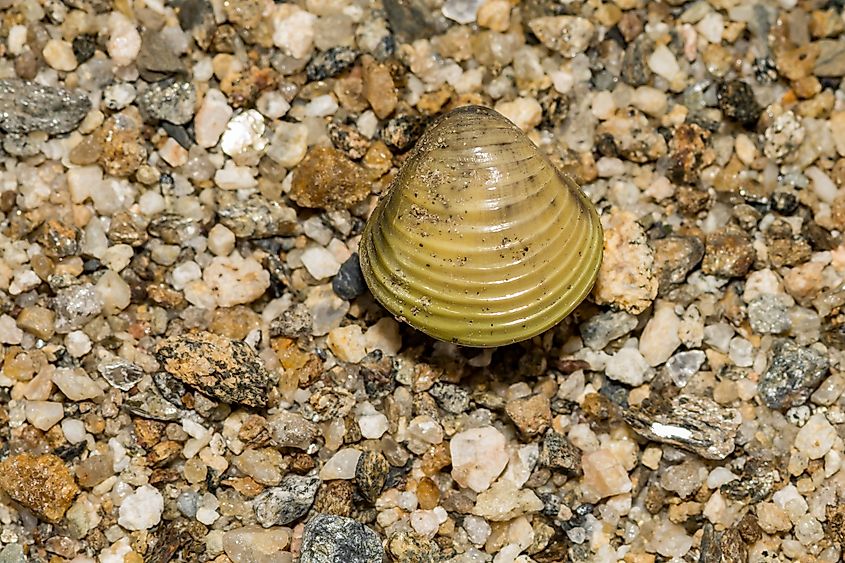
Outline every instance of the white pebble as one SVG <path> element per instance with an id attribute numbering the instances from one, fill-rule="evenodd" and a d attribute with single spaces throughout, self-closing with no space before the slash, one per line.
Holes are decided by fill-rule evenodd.
<path id="1" fill-rule="evenodd" d="M 198 145 L 204 148 L 209 148 L 215 146 L 226 128 L 234 110 L 228 105 L 226 96 L 218 90 L 210 89 L 205 96 L 202 104 L 194 119 L 196 140 Z"/>
<path id="2" fill-rule="evenodd" d="M 357 464 L 362 452 L 353 448 L 346 448 L 339 451 L 331 458 L 326 463 L 320 471 L 320 476 L 321 480 L 354 479 Z"/>
<path id="3" fill-rule="evenodd" d="M 229 121 L 220 141 L 220 148 L 225 154 L 235 157 L 248 152 L 260 152 L 266 146 L 267 142 L 263 135 L 266 127 L 264 117 L 257 111 L 251 109 L 237 115 Z"/>
<path id="4" fill-rule="evenodd" d="M 92 344 L 90 339 L 87 334 L 79 330 L 70 332 L 65 338 L 64 343 L 69 354 L 73 357 L 78 358 L 83 356 L 91 350 Z"/>
<path id="5" fill-rule="evenodd" d="M 339 359 L 346 362 L 355 363 L 359 362 L 366 356 L 365 339 L 361 327 L 357 325 L 350 325 L 342 327 L 334 328 L 328 333 L 327 344 L 334 355 Z"/>
<path id="6" fill-rule="evenodd" d="M 9 30 L 7 44 L 9 53 L 16 56 L 22 54 L 27 42 L 27 26 L 18 24 L 19 25 L 13 25 Z"/>
<path id="7" fill-rule="evenodd" d="M 399 351 L 402 343 L 399 328 L 399 324 L 392 318 L 384 317 L 368 328 L 364 335 L 365 345 L 367 353 L 377 350 L 381 350 L 385 355 L 392 356 L 396 355 Z"/>
<path id="8" fill-rule="evenodd" d="M 202 276 L 202 272 L 199 265 L 193 261 L 186 261 L 172 270 L 171 277 L 174 289 L 181 291 L 192 281 L 199 280 Z"/>
<path id="9" fill-rule="evenodd" d="M 272 119 L 277 119 L 285 115 L 291 107 L 289 103 L 282 94 L 276 91 L 269 91 L 263 93 L 256 102 L 256 108 L 266 117 Z"/>
<path id="10" fill-rule="evenodd" d="M 509 457 L 505 449 L 506 441 L 504 435 L 492 426 L 487 426 L 468 430 L 455 434 L 450 441 L 450 449 L 452 464 L 452 477 L 462 486 L 471 488 L 476 492 L 482 492 L 487 490 L 495 479 L 501 474 L 507 464 Z"/>
<path id="11" fill-rule="evenodd" d="M 233 232 L 225 226 L 221 224 L 215 224 L 209 232 L 207 242 L 209 251 L 218 256 L 228 256 L 234 248 L 236 238 Z"/>
<path id="12" fill-rule="evenodd" d="M 317 19 L 315 15 L 303 10 L 294 4 L 282 4 L 277 6 L 273 18 L 274 29 L 273 40 L 274 44 L 295 59 L 301 59 L 308 55 L 313 46 L 314 34 L 314 25 Z"/>
<path id="13" fill-rule="evenodd" d="M 110 12 L 108 24 L 110 34 L 107 44 L 107 50 L 109 55 L 113 62 L 119 66 L 125 66 L 131 64 L 137 56 L 141 47 L 141 38 L 136 28 L 134 23 L 121 13 L 117 11 Z"/>
<path id="14" fill-rule="evenodd" d="M 20 344 L 23 336 L 23 331 L 19 328 L 17 326 L 15 319 L 4 313 L 0 318 L 0 343 L 15 345 Z"/>
<path id="15" fill-rule="evenodd" d="M 823 457 L 831 448 L 837 436 L 836 430 L 828 421 L 823 413 L 815 413 L 799 431 L 796 436 L 794 444 L 796 449 L 800 452 L 806 454 L 809 459 L 818 459 Z"/>
<path id="16" fill-rule="evenodd" d="M 511 101 L 497 103 L 495 109 L 524 131 L 529 131 L 538 125 L 542 118 L 542 107 L 536 99 L 532 98 L 519 97 Z"/>
<path id="17" fill-rule="evenodd" d="M 233 161 L 228 160 L 224 167 L 216 172 L 214 178 L 214 182 L 219 188 L 227 190 L 235 190 L 251 188 L 256 186 L 257 182 L 254 177 L 255 171 L 249 167 L 236 165 Z"/>
<path id="18" fill-rule="evenodd" d="M 28 422 L 40 430 L 44 431 L 48 430 L 63 418 L 63 407 L 60 402 L 40 401 L 27 401 L 25 408 L 25 415 Z"/>
<path id="19" fill-rule="evenodd" d="M 338 103 L 332 95 L 326 94 L 327 95 L 317 96 L 304 106 L 304 113 L 306 116 L 317 117 L 323 117 L 332 115 L 338 110 Z"/>
<path id="20" fill-rule="evenodd" d="M 141 485 L 135 492 L 124 499 L 119 508 L 118 524 L 129 530 L 143 530 L 151 528 L 159 523 L 164 508 L 163 497 L 157 489 L 149 485 Z"/>
<path id="21" fill-rule="evenodd" d="M 144 215 L 153 216 L 163 212 L 166 208 L 166 202 L 164 198 L 160 193 L 153 191 L 146 191 L 139 197 L 139 206 L 140 210 Z"/>
<path id="22" fill-rule="evenodd" d="M 318 280 L 321 280 L 336 275 L 340 268 L 341 264 L 332 253 L 325 248 L 318 246 L 310 246 L 304 250 L 301 256 L 301 260 L 303 265 L 311 276 Z"/>
<path id="23" fill-rule="evenodd" d="M 650 371 L 650 366 L 641 353 L 636 348 L 624 347 L 617 351 L 613 356 L 608 359 L 605 369 L 605 373 L 609 378 L 631 386 L 637 386 L 641 385 L 645 382 Z"/>
<path id="24" fill-rule="evenodd" d="M 681 73 L 680 68 L 674 54 L 664 45 L 658 45 L 653 52 L 648 58 L 647 62 L 651 70 L 668 81 L 672 81 Z"/>
<path id="25" fill-rule="evenodd" d="M 388 430 L 389 426 L 388 420 L 385 414 L 377 413 L 375 414 L 362 416 L 358 419 L 358 423 L 362 436 L 367 439 L 379 439 Z"/>
<path id="26" fill-rule="evenodd" d="M 61 421 L 61 428 L 66 439 L 72 444 L 76 444 L 82 442 L 86 437 L 86 429 L 82 420 L 68 418 Z"/>
<path id="27" fill-rule="evenodd" d="M 833 203 L 838 195 L 838 190 L 835 184 L 827 174 L 817 167 L 813 166 L 808 168 L 804 171 L 805 175 L 811 179 L 814 191 L 821 201 L 828 203 Z"/>

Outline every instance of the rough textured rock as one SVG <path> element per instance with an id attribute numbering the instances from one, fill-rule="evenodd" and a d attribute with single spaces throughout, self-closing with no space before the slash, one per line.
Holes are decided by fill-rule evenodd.
<path id="1" fill-rule="evenodd" d="M 829 360 L 815 349 L 800 347 L 792 340 L 779 340 L 774 344 L 769 368 L 763 375 L 758 386 L 760 396 L 766 405 L 774 409 L 785 409 L 804 404 L 812 393 L 825 377 L 829 368 Z"/>
<path id="2" fill-rule="evenodd" d="M 156 356 L 165 371 L 187 384 L 197 388 L 204 393 L 214 398 L 227 403 L 239 403 L 250 406 L 266 406 L 268 389 L 272 382 L 271 377 L 261 361 L 246 343 L 232 340 L 207 332 L 171 336 L 160 343 L 156 349 Z"/>
<path id="3" fill-rule="evenodd" d="M 290 195 L 299 206 L 311 208 L 340 209 L 348 208 L 362 201 L 370 192 L 370 185 L 361 168 L 337 150 L 329 147 L 314 147 L 306 155 L 294 173 Z"/>
<path id="4" fill-rule="evenodd" d="M 70 506 L 79 490 L 78 486 L 65 463 L 57 456 L 50 454 L 36 456 L 28 453 L 24 453 L 9 457 L 0 463 L 0 489 L 4 490 L 11 498 L 30 509 L 41 518 L 49 522 L 56 523 L 60 521 Z"/>
<path id="5" fill-rule="evenodd" d="M 311 506 L 320 484 L 320 480 L 315 477 L 305 477 L 294 475 L 287 475 L 282 480 L 279 486 L 267 489 L 255 498 L 254 507 L 257 520 L 264 528 L 287 525 L 306 514 Z"/>
<path id="6" fill-rule="evenodd" d="M 384 552 L 379 537 L 373 530 L 354 520 L 345 517 L 320 514 L 308 521 L 303 532 L 300 563 L 382 563 L 384 559 Z"/>
<path id="7" fill-rule="evenodd" d="M 0 84 L 0 128 L 8 133 L 29 133 L 35 131 L 43 131 L 52 135 L 67 133 L 75 129 L 91 108 L 91 104 L 87 96 L 83 93 L 45 86 L 25 80 L 11 79 L 1 79 Z"/>

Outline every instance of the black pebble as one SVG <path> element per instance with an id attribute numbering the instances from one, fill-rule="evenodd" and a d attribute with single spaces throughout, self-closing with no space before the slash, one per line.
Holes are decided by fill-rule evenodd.
<path id="1" fill-rule="evenodd" d="M 358 52 L 348 47 L 339 46 L 333 47 L 317 55 L 310 61 L 306 67 L 306 73 L 309 81 L 323 80 L 334 76 L 347 69 L 353 64 L 357 57 Z"/>
<path id="2" fill-rule="evenodd" d="M 352 300 L 365 292 L 366 286 L 360 266 L 359 257 L 357 253 L 353 253 L 347 261 L 343 263 L 338 273 L 332 280 L 332 288 L 335 294 L 342 299 L 347 300 Z"/>
<path id="3" fill-rule="evenodd" d="M 762 111 L 762 107 L 757 103 L 752 89 L 747 83 L 737 80 L 733 80 L 719 84 L 717 92 L 717 96 L 720 108 L 725 116 L 746 126 L 753 126 L 757 121 Z"/>
<path id="4" fill-rule="evenodd" d="M 78 64 L 82 64 L 92 58 L 96 50 L 96 36 L 94 35 L 83 34 L 74 38 L 72 42 L 72 48 Z"/>
<path id="5" fill-rule="evenodd" d="M 798 207 L 798 200 L 796 196 L 789 192 L 775 192 L 771 198 L 771 209 L 783 215 L 790 215 L 795 212 Z"/>

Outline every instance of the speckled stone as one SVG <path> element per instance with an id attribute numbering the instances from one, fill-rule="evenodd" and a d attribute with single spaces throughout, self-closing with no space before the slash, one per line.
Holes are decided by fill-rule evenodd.
<path id="1" fill-rule="evenodd" d="M 800 347 L 793 341 L 784 339 L 776 342 L 772 348 L 772 357 L 769 367 L 760 380 L 758 387 L 759 394 L 766 405 L 773 409 L 781 410 L 804 404 L 812 393 L 825 377 L 829 368 L 829 359 L 813 348 Z"/>
<path id="2" fill-rule="evenodd" d="M 322 514 L 318 514 L 308 521 L 303 532 L 300 563 L 382 563 L 384 559 L 384 552 L 378 535 L 370 528 L 350 518 Z"/>
<path id="3" fill-rule="evenodd" d="M 258 522 L 265 528 L 287 525 L 305 515 L 311 506 L 320 484 L 320 480 L 315 477 L 306 477 L 295 475 L 286 475 L 278 486 L 267 489 L 255 498 L 253 505 Z"/>
<path id="4" fill-rule="evenodd" d="M 0 464 L 0 486 L 11 498 L 30 509 L 41 518 L 49 522 L 56 523 L 60 521 L 70 506 L 79 489 L 67 466 L 59 457 L 49 454 L 37 456 L 28 453 L 24 453 L 6 458 Z"/>
<path id="5" fill-rule="evenodd" d="M 165 371 L 187 384 L 195 387 L 214 398 L 227 403 L 239 403 L 250 406 L 266 406 L 268 397 L 267 393 L 272 380 L 262 362 L 248 345 L 241 341 L 236 341 L 207 332 L 172 336 L 160 342 L 156 348 L 156 356 Z"/>
<path id="6" fill-rule="evenodd" d="M 43 131 L 52 135 L 67 133 L 75 129 L 90 110 L 92 104 L 84 93 L 71 91 L 61 88 L 55 88 L 24 80 L 12 79 L 1 79 L 0 84 L 0 128 L 8 133 L 29 133 L 35 131 Z"/>

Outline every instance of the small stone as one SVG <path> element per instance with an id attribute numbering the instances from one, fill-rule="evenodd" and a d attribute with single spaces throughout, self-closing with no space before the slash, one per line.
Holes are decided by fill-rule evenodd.
<path id="1" fill-rule="evenodd" d="M 469 392 L 463 387 L 448 383 L 438 381 L 434 383 L 428 391 L 429 395 L 434 398 L 440 408 L 452 414 L 460 414 L 465 412 L 469 409 L 471 401 Z"/>
<path id="2" fill-rule="evenodd" d="M 533 436 L 544 432 L 549 425 L 552 417 L 549 399 L 544 395 L 540 394 L 536 394 L 528 397 L 521 398 L 508 401 L 505 406 L 505 411 L 508 416 L 521 432 L 527 436 Z"/>
<path id="3" fill-rule="evenodd" d="M 792 111 L 786 111 L 775 117 L 764 133 L 765 143 L 763 149 L 764 154 L 771 159 L 781 159 L 792 153 L 800 146 L 804 139 L 806 133 L 799 120 Z"/>
<path id="4" fill-rule="evenodd" d="M 222 537 L 222 547 L 226 555 L 232 562 L 257 563 L 271 563 L 279 561 L 290 561 L 288 548 L 292 538 L 291 531 L 287 528 L 276 528 L 264 529 L 258 526 L 250 525 L 226 531 Z"/>
<path id="5" fill-rule="evenodd" d="M 164 506 L 163 498 L 160 492 L 150 485 L 142 485 L 131 495 L 124 499 L 119 509 L 118 524 L 129 530 L 143 530 L 151 528 L 160 522 Z"/>
<path id="6" fill-rule="evenodd" d="M 55 370 L 52 377 L 52 381 L 61 391 L 66 397 L 72 401 L 82 401 L 97 398 L 102 396 L 103 392 L 97 384 L 81 369 L 61 368 Z"/>
<path id="7" fill-rule="evenodd" d="M 227 237 L 233 233 L 236 238 L 257 239 L 292 235 L 298 230 L 296 211 L 280 202 L 253 195 L 246 200 L 240 199 L 233 193 L 225 191 L 218 194 L 218 208 L 217 215 L 220 222 L 218 231 L 214 232 L 214 227 L 209 234 L 209 245 L 211 249 L 212 234 L 222 237 L 221 244 L 215 253 L 219 256 L 228 256 L 235 245 L 233 240 L 229 243 Z M 225 229 L 228 233 L 219 229 Z"/>
<path id="8" fill-rule="evenodd" d="M 380 119 L 384 119 L 392 113 L 398 104 L 398 98 L 393 79 L 387 66 L 376 62 L 371 56 L 364 56 L 363 61 L 363 94 L 369 103 L 376 116 Z"/>
<path id="9" fill-rule="evenodd" d="M 649 67 L 653 72 L 671 83 L 677 79 L 681 74 L 681 69 L 673 52 L 665 45 L 658 45 L 647 59 L 647 63 Z"/>
<path id="10" fill-rule="evenodd" d="M 381 131 L 381 137 L 385 144 L 398 151 L 404 151 L 413 145 L 423 132 L 424 127 L 424 123 L 418 116 L 406 114 L 397 116 L 389 120 L 383 127 Z"/>
<path id="11" fill-rule="evenodd" d="M 194 119 L 194 127 L 197 144 L 201 147 L 208 148 L 215 146 L 223 133 L 233 113 L 233 109 L 228 104 L 225 95 L 216 89 L 209 89 L 204 96 L 202 104 Z"/>
<path id="12" fill-rule="evenodd" d="M 508 0 L 486 0 L 479 9 L 477 15 L 477 22 L 480 27 L 487 28 L 500 33 L 506 32 L 510 26 L 510 18 L 512 6 Z"/>
<path id="13" fill-rule="evenodd" d="M 164 370 L 186 384 L 193 386 L 212 397 L 226 403 L 239 403 L 251 406 L 265 406 L 268 399 L 267 395 L 272 379 L 262 362 L 245 342 L 233 340 L 207 332 L 172 336 L 160 342 L 156 348 L 156 357 L 161 363 Z"/>
<path id="14" fill-rule="evenodd" d="M 24 553 L 23 546 L 17 543 L 11 543 L 4 546 L 2 550 L 0 550 L 0 563 L 27 563 L 28 560 Z"/>
<path id="15" fill-rule="evenodd" d="M 384 553 L 379 536 L 371 529 L 356 521 L 346 517 L 318 514 L 308 521 L 303 532 L 300 559 L 301 563 L 381 563 L 384 559 Z"/>
<path id="16" fill-rule="evenodd" d="M 75 70 L 78 64 L 72 45 L 66 41 L 55 39 L 49 39 L 46 43 L 42 51 L 45 61 L 51 67 L 56 70 L 67 72 Z"/>
<path id="17" fill-rule="evenodd" d="M 574 446 L 569 441 L 566 436 L 553 430 L 549 430 L 544 437 L 539 459 L 539 463 L 544 466 L 557 470 L 576 471 L 581 465 L 581 452 Z"/>
<path id="18" fill-rule="evenodd" d="M 645 232 L 632 213 L 625 211 L 613 211 L 605 226 L 604 256 L 593 292 L 593 296 L 598 304 L 606 304 L 615 306 L 635 315 L 643 312 L 657 295 L 658 283 L 653 273 L 654 261 L 653 252 L 647 243 Z"/>
<path id="19" fill-rule="evenodd" d="M 442 561 L 440 548 L 436 542 L 416 533 L 404 531 L 400 531 L 392 534 L 387 541 L 387 549 L 391 556 L 397 561 L 401 561 L 405 563 L 437 563 Z"/>
<path id="20" fill-rule="evenodd" d="M 816 76 L 823 77 L 840 77 L 845 76 L 845 40 L 840 40 L 825 39 L 815 43 L 819 45 L 820 51 L 813 68 L 813 72 Z"/>
<path id="21" fill-rule="evenodd" d="M 134 118 L 122 113 L 113 115 L 102 124 L 95 132 L 93 137 L 101 150 L 97 160 L 107 174 L 120 177 L 126 177 L 132 174 L 143 164 L 147 157 L 147 151 L 140 130 L 140 125 Z M 99 190 L 107 194 L 110 190 Z M 92 199 L 96 199 L 96 194 L 92 193 Z"/>
<path id="22" fill-rule="evenodd" d="M 275 444 L 280 447 L 290 447 L 306 451 L 315 441 L 320 432 L 318 427 L 298 414 L 285 411 L 281 411 L 267 418 L 267 428 Z"/>
<path id="23" fill-rule="evenodd" d="M 308 128 L 305 124 L 293 123 L 282 121 L 276 126 L 272 140 L 266 154 L 273 161 L 286 168 L 291 168 L 297 165 L 305 157 L 307 149 L 308 132 Z"/>
<path id="24" fill-rule="evenodd" d="M 305 69 L 308 80 L 313 81 L 323 80 L 334 77 L 349 68 L 355 61 L 359 53 L 350 47 L 342 46 L 335 46 L 314 56 L 309 62 Z"/>
<path id="25" fill-rule="evenodd" d="M 63 418 L 64 414 L 63 408 L 61 403 L 43 400 L 31 400 L 26 402 L 25 412 L 26 420 L 35 427 L 45 432 L 51 428 Z"/>
<path id="26" fill-rule="evenodd" d="M 794 447 L 800 452 L 804 453 L 811 460 L 818 459 L 824 457 L 832 447 L 837 436 L 836 430 L 828 421 L 823 413 L 817 413 L 810 417 L 806 423 L 799 431 L 795 438 Z"/>
<path id="27" fill-rule="evenodd" d="M 476 503 L 471 513 L 494 522 L 501 522 L 508 521 L 528 513 L 537 512 L 543 508 L 543 503 L 531 489 L 518 489 L 512 482 L 501 480 L 495 483 L 487 490 L 480 493 L 477 497 Z"/>
<path id="28" fill-rule="evenodd" d="M 681 321 L 674 311 L 675 304 L 667 301 L 658 301 L 654 308 L 653 315 L 646 325 L 640 337 L 639 350 L 646 362 L 652 367 L 660 365 L 667 361 L 681 344 L 679 333 Z"/>
<path id="29" fill-rule="evenodd" d="M 336 149 L 318 146 L 311 149 L 296 169 L 294 173 L 291 189 L 291 198 L 300 206 L 312 208 L 337 209 L 349 208 L 363 200 L 370 192 L 370 185 L 360 168 Z"/>
<path id="30" fill-rule="evenodd" d="M 635 316 L 623 311 L 607 311 L 594 316 L 579 326 L 581 337 L 585 346 L 594 350 L 602 350 L 611 342 L 629 333 L 636 328 L 638 322 Z"/>
<path id="31" fill-rule="evenodd" d="M 630 492 L 632 488 L 632 483 L 626 471 L 609 449 L 599 449 L 592 452 L 584 454 L 581 459 L 581 466 L 584 473 L 583 483 L 591 492 L 601 498 Z"/>
<path id="32" fill-rule="evenodd" d="M 185 73 L 185 66 L 171 47 L 171 43 L 165 36 L 165 31 L 155 31 L 148 28 L 143 33 L 136 61 L 136 65 L 143 79 L 149 82 L 154 82 L 169 77 Z M 180 17 L 185 7 L 187 3 L 181 3 L 180 8 Z"/>
<path id="33" fill-rule="evenodd" d="M 779 340 L 772 346 L 772 356 L 769 367 L 762 377 L 758 385 L 758 391 L 763 401 L 769 408 L 783 410 L 793 407 L 803 405 L 827 374 L 829 367 L 829 360 L 813 348 L 800 347 L 791 340 Z"/>
<path id="34" fill-rule="evenodd" d="M 326 463 L 320 471 L 320 478 L 325 481 L 340 479 L 354 479 L 359 459 L 362 454 L 362 451 L 352 448 L 344 448 L 333 455 Z"/>
<path id="35" fill-rule="evenodd" d="M 16 345 L 21 343 L 24 333 L 17 325 L 15 319 L 8 315 L 0 315 L 0 342 L 7 344 Z"/>
<path id="36" fill-rule="evenodd" d="M 363 332 L 360 326 L 356 325 L 350 325 L 333 329 L 329 333 L 327 343 L 329 347 L 338 359 L 352 363 L 359 363 L 366 355 L 366 345 Z"/>
<path id="37" fill-rule="evenodd" d="M 707 459 L 723 459 L 733 452 L 735 447 L 735 437 L 740 423 L 738 412 L 734 409 L 723 407 L 711 399 L 692 395 L 680 395 L 670 398 L 654 395 L 639 406 L 627 411 L 625 415 L 626 420 L 636 432 L 652 440 L 673 445 L 693 452 Z"/>
<path id="38" fill-rule="evenodd" d="M 304 250 L 300 258 L 308 273 L 317 280 L 321 280 L 330 277 L 334 276 L 339 272 L 341 265 L 335 256 L 327 249 L 323 247 L 314 245 L 309 247 Z"/>
<path id="39" fill-rule="evenodd" d="M 758 120 L 762 112 L 762 108 L 757 102 L 752 89 L 747 83 L 739 80 L 732 80 L 726 82 L 720 83 L 717 92 L 717 97 L 720 108 L 725 116 L 746 126 L 753 126 Z"/>
<path id="40" fill-rule="evenodd" d="M 705 243 L 705 253 L 702 264 L 702 270 L 705 274 L 726 277 L 741 277 L 748 273 L 756 258 L 756 254 L 751 241 L 746 233 L 735 227 L 726 227 L 715 232 L 708 234 Z"/>
<path id="41" fill-rule="evenodd" d="M 229 256 L 215 256 L 203 272 L 203 280 L 214 294 L 218 306 L 227 307 L 250 303 L 261 297 L 270 286 L 270 275 L 254 258 L 242 258 L 237 252 Z"/>
<path id="42" fill-rule="evenodd" d="M 355 486 L 351 481 L 343 480 L 336 480 L 323 483 L 314 501 L 313 512 L 318 513 L 329 514 L 337 516 L 348 517 L 352 515 L 355 502 Z"/>
<path id="43" fill-rule="evenodd" d="M 382 491 L 386 482 L 390 470 L 390 466 L 384 455 L 379 452 L 368 451 L 363 453 L 358 460 L 355 472 L 355 482 L 361 494 L 368 502 L 375 503 Z"/>
<path id="44" fill-rule="evenodd" d="M 643 384 L 646 380 L 652 378 L 653 374 L 648 363 L 638 349 L 629 347 L 623 347 L 607 360 L 605 371 L 607 377 L 616 381 L 635 387 Z"/>
<path id="45" fill-rule="evenodd" d="M 399 42 L 410 43 L 419 39 L 428 39 L 445 32 L 449 25 L 443 16 L 441 11 L 432 10 L 430 6 L 422 0 L 385 0 L 383 3 L 387 18 L 390 24 L 390 28 L 396 35 Z"/>
<path id="46" fill-rule="evenodd" d="M 686 280 L 687 276 L 701 261 L 704 255 L 704 245 L 700 239 L 696 237 L 669 236 L 652 242 L 652 246 L 654 250 L 654 266 L 659 285 L 658 294 L 662 295 L 667 293 L 672 289 Z"/>
<path id="47" fill-rule="evenodd" d="M 350 301 L 363 294 L 367 289 L 365 281 L 361 270 L 359 256 L 357 253 L 353 253 L 340 267 L 336 275 L 332 280 L 332 288 L 335 294 L 342 299 Z"/>
<path id="48" fill-rule="evenodd" d="M 128 391 L 138 383 L 142 378 L 145 372 L 138 365 L 116 357 L 101 362 L 97 367 L 98 371 L 111 386 L 124 391 Z"/>
<path id="49" fill-rule="evenodd" d="M 255 498 L 253 505 L 258 522 L 265 528 L 287 525 L 305 515 L 311 507 L 320 484 L 320 480 L 315 477 L 304 477 L 296 475 L 286 475 L 279 484 L 279 486 L 267 489 Z"/>
<path id="50" fill-rule="evenodd" d="M 97 45 L 97 40 L 95 35 L 87 34 L 82 34 L 75 36 L 72 42 L 72 49 L 77 62 L 77 64 L 83 64 L 93 57 L 96 51 Z"/>
<path id="51" fill-rule="evenodd" d="M 529 26 L 534 35 L 547 47 L 553 51 L 557 51 L 566 57 L 573 57 L 585 51 L 588 47 L 595 33 L 595 27 L 588 19 L 580 17 L 564 15 L 560 16 L 543 16 L 529 21 Z"/>
<path id="52" fill-rule="evenodd" d="M 314 26 L 317 20 L 316 16 L 292 4 L 280 5 L 273 13 L 273 43 L 286 54 L 296 59 L 301 59 L 307 56 L 312 50 L 315 33 Z"/>
<path id="53" fill-rule="evenodd" d="M 117 66 L 126 66 L 130 64 L 135 60 L 139 53 L 141 48 L 141 37 L 136 28 L 134 22 L 118 11 L 109 13 L 108 26 L 110 34 L 106 45 L 109 56 Z"/>
<path id="54" fill-rule="evenodd" d="M 0 488 L 13 499 L 31 510 L 39 517 L 51 523 L 58 523 L 65 514 L 79 490 L 70 472 L 64 462 L 57 456 L 50 454 L 36 456 L 28 453 L 24 453 L 8 457 L 0 463 Z"/>
<path id="55" fill-rule="evenodd" d="M 450 440 L 450 448 L 452 464 L 452 476 L 462 487 L 468 487 L 477 492 L 481 492 L 487 490 L 495 479 L 501 474 L 508 462 L 508 455 L 505 449 L 506 439 L 497 429 L 491 426 L 467 430 L 456 434 Z"/>
<path id="56" fill-rule="evenodd" d="M 238 114 L 230 119 L 220 141 L 220 148 L 226 154 L 236 158 L 242 155 L 262 153 L 268 142 L 264 136 L 266 126 L 264 118 L 257 110 L 251 109 Z"/>
<path id="57" fill-rule="evenodd" d="M 10 79 L 0 79 L 0 128 L 8 133 L 26 134 L 35 131 L 43 131 L 52 135 L 64 134 L 74 130 L 87 114 L 91 107 L 90 101 L 84 93 L 46 86 L 24 80 Z"/>
<path id="58" fill-rule="evenodd" d="M 164 81 L 151 84 L 138 97 L 138 108 L 145 121 L 154 123 L 160 119 L 174 124 L 181 125 L 188 123 L 194 116 L 194 111 L 196 103 L 196 93 L 194 85 L 190 82 L 174 81 Z"/>
<path id="59" fill-rule="evenodd" d="M 500 102 L 496 104 L 495 109 L 521 129 L 526 132 L 530 131 L 542 121 L 543 108 L 534 98 L 519 97 L 513 100 Z"/>
<path id="60" fill-rule="evenodd" d="M 696 374 L 703 364 L 706 358 L 705 352 L 698 350 L 691 350 L 678 353 L 672 356 L 666 363 L 666 372 L 675 384 L 679 387 L 684 387 L 691 378 Z"/>
<path id="61" fill-rule="evenodd" d="M 402 346 L 402 342 L 398 322 L 392 318 L 388 317 L 384 317 L 368 328 L 364 334 L 365 350 L 369 354 L 375 351 L 379 351 L 386 356 L 394 356 L 398 354 Z"/>
<path id="62" fill-rule="evenodd" d="M 748 305 L 747 310 L 749 321 L 753 330 L 758 333 L 767 334 L 781 334 L 786 332 L 791 328 L 791 323 L 789 317 L 789 305 L 783 295 L 762 294 L 753 299 Z"/>

